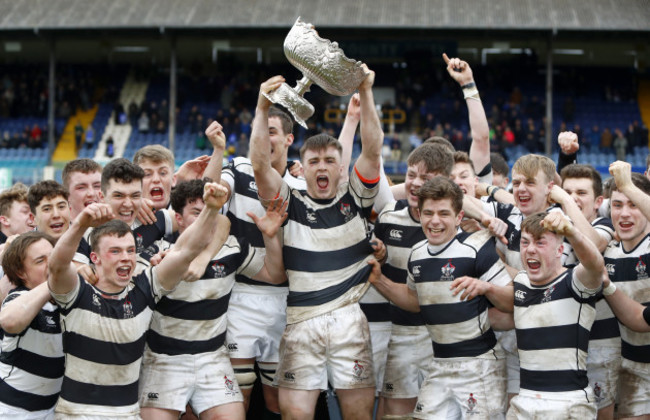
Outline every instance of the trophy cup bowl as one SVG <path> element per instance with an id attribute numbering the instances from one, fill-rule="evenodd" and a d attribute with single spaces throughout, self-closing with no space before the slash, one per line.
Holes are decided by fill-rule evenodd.
<path id="1" fill-rule="evenodd" d="M 284 41 L 284 53 L 291 64 L 302 72 L 303 77 L 294 88 L 284 83 L 277 89 L 265 95 L 270 101 L 281 105 L 291 112 L 296 121 L 306 128 L 305 120 L 312 116 L 315 108 L 303 98 L 303 94 L 309 91 L 310 84 L 315 83 L 331 94 L 337 96 L 345 96 L 353 93 L 368 74 L 362 66 L 362 62 L 347 58 L 337 43 L 321 38 L 316 31 L 313 25 L 301 21 L 299 16 Z"/>

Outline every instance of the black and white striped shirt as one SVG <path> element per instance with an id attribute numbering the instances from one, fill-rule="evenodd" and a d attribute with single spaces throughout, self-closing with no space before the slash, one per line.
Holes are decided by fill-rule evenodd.
<path id="1" fill-rule="evenodd" d="M 25 330 L 17 334 L 5 333 L 2 342 L 2 350 L 0 354 L 0 402 L 6 405 L 29 411 L 48 410 L 55 406 L 61 387 L 64 370 L 64 357 L 63 353 L 61 329 L 59 321 L 59 308 L 48 301 Z M 21 287 L 10 291 L 2 306 L 23 294 L 29 292 L 27 288 Z"/>
<path id="2" fill-rule="evenodd" d="M 374 232 L 375 236 L 383 241 L 387 250 L 387 260 L 382 266 L 382 274 L 394 282 L 406 285 L 408 260 L 413 246 L 426 239 L 420 223 L 412 217 L 406 200 L 400 200 L 388 204 L 378 217 Z M 406 311 L 391 303 L 389 311 L 390 319 L 394 325 L 403 326 L 424 326 L 424 321 L 421 314 Z"/>
<path id="3" fill-rule="evenodd" d="M 250 277 L 256 275 L 264 266 L 264 255 L 256 255 L 255 249 L 244 240 L 230 235 L 223 246 L 208 265 L 201 279 L 194 282 L 181 282 L 174 291 L 162 297 L 156 305 L 147 338 L 148 347 L 152 352 L 173 355 L 206 353 L 218 350 L 225 342 L 227 322 L 226 314 L 232 288 L 235 282 L 235 274 L 241 273 Z"/>
<path id="4" fill-rule="evenodd" d="M 66 359 L 65 374 L 56 412 L 64 414 L 111 416 L 135 415 L 139 413 L 138 400 L 138 380 L 147 331 L 151 320 L 154 306 L 166 292 L 156 278 L 155 266 L 134 277 L 126 288 L 118 294 L 107 294 L 87 283 L 80 277 L 76 287 L 66 295 L 52 295 L 61 308 L 61 323 Z"/>
<path id="5" fill-rule="evenodd" d="M 473 357 L 496 358 L 494 350 L 496 339 L 488 318 L 489 299 L 482 295 L 470 300 L 460 301 L 460 294 L 453 296 L 449 286 L 454 279 L 464 276 L 474 277 L 501 286 L 508 285 L 511 281 L 503 263 L 497 254 L 494 239 L 485 229 L 472 234 L 464 233 L 459 234 L 446 244 L 435 246 L 429 244 L 427 240 L 415 245 L 409 258 L 407 284 L 409 288 L 417 291 L 420 310 L 428 329 L 433 342 L 435 358 Z"/>
<path id="6" fill-rule="evenodd" d="M 222 170 L 222 180 L 229 185 L 231 192 L 231 198 L 223 209 L 227 208 L 226 214 L 231 223 L 231 234 L 237 237 L 245 237 L 258 252 L 264 253 L 264 244 L 262 235 L 253 221 L 246 213 L 251 212 L 260 217 L 265 214 L 265 210 L 259 200 L 257 186 L 255 182 L 253 169 L 249 158 L 237 157 Z M 235 292 L 245 292 L 252 287 L 252 292 L 259 292 L 259 286 L 264 288 L 264 293 L 288 293 L 287 284 L 276 285 L 255 281 L 242 274 L 236 274 Z M 292 188 L 299 190 L 306 190 L 305 179 L 293 177 L 287 169 L 282 179 Z"/>
<path id="7" fill-rule="evenodd" d="M 542 392 L 561 392 L 582 390 L 588 387 L 586 363 L 590 331 L 596 315 L 595 302 L 600 289 L 589 290 L 573 276 L 573 269 L 569 269 L 543 286 L 532 285 L 525 271 L 521 271 L 515 278 L 514 317 L 520 363 L 520 387 L 527 390 Z"/>
<path id="8" fill-rule="evenodd" d="M 314 200 L 306 192 L 290 188 L 284 181 L 279 195 L 288 202 L 288 218 L 283 229 L 283 259 L 289 282 L 289 291 L 286 323 L 291 324 L 306 320 L 359 301 L 369 286 L 368 279 L 371 267 L 367 263 L 374 255 L 367 236 L 368 222 L 378 187 L 378 179 L 364 184 L 355 168 L 351 173 L 349 182 L 339 185 L 335 197 L 329 200 Z"/>
<path id="9" fill-rule="evenodd" d="M 650 305 L 650 298 L 648 292 L 650 285 L 649 269 L 650 259 L 650 235 L 647 235 L 633 250 L 625 250 L 622 243 L 611 241 L 604 254 L 605 264 L 610 279 L 619 288 L 634 300 L 646 306 Z M 621 352 L 622 358 L 635 362 L 650 363 L 650 333 L 634 332 L 620 323 Z M 611 327 L 616 320 L 613 315 L 602 321 Z"/>

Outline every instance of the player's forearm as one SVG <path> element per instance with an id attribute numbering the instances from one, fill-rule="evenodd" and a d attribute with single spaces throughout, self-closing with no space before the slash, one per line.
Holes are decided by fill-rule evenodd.
<path id="1" fill-rule="evenodd" d="M 489 128 L 487 118 L 481 101 L 473 98 L 466 98 L 466 102 L 469 116 L 469 121 L 472 138 L 472 142 L 470 148 L 470 157 L 477 171 L 481 171 L 486 166 L 490 163 L 490 155 Z"/>
<path id="2" fill-rule="evenodd" d="M 366 178 L 376 178 L 379 172 L 379 166 L 384 135 L 375 105 L 372 87 L 360 88 L 361 128 L 362 155 L 373 167 L 374 171 L 371 170 Z M 373 172 L 375 175 L 371 176 Z"/>
<path id="3" fill-rule="evenodd" d="M 501 286 L 491 285 L 490 289 L 485 295 L 492 304 L 498 309 L 503 312 L 509 313 L 513 312 L 514 306 L 514 288 L 512 285 L 506 286 Z"/>
<path id="4" fill-rule="evenodd" d="M 70 265 L 77 250 L 80 242 L 87 228 L 80 225 L 76 218 L 70 225 L 69 229 L 59 238 L 48 260 L 48 268 L 51 273 L 56 273 L 60 271 L 69 269 Z"/>
<path id="5" fill-rule="evenodd" d="M 563 210 L 573 223 L 576 229 L 585 235 L 587 239 L 591 241 L 595 245 L 599 252 L 603 252 L 607 245 L 607 241 L 602 237 L 585 217 L 573 199 L 569 198 L 566 202 L 561 203 Z"/>
<path id="6" fill-rule="evenodd" d="M 619 321 L 632 330 L 640 332 L 650 332 L 650 327 L 644 318 L 643 313 L 646 307 L 628 296 L 624 292 L 618 289 L 611 295 L 605 295 L 608 304 Z"/>
<path id="7" fill-rule="evenodd" d="M 590 289 L 596 289 L 600 287 L 602 283 L 604 274 L 604 260 L 602 255 L 591 241 L 584 235 L 574 227 L 572 234 L 567 237 L 580 263 L 577 269 L 581 267 L 585 270 L 585 275 L 579 274 L 579 280 L 584 286 Z"/>
<path id="8" fill-rule="evenodd" d="M 650 219 L 650 195 L 645 193 L 634 184 L 631 183 L 623 189 L 620 190 L 640 210 L 647 219 Z"/>
<path id="9" fill-rule="evenodd" d="M 359 123 L 358 119 L 348 115 L 346 117 L 338 139 L 342 147 L 342 159 L 341 164 L 343 168 L 344 172 L 343 171 L 341 182 L 345 182 L 349 176 L 349 169 L 352 156 L 354 137 Z"/>
<path id="10" fill-rule="evenodd" d="M 266 252 L 264 262 L 268 275 L 267 282 L 275 284 L 283 283 L 287 278 L 283 261 L 281 238 L 280 240 L 279 234 L 271 238 L 264 235 L 263 236 Z"/>
<path id="11" fill-rule="evenodd" d="M 19 296 L 4 306 L 0 312 L 0 325 L 5 332 L 11 334 L 17 334 L 25 330 L 31 323 L 51 296 L 48 288 L 47 281 L 29 291 Z"/>
<path id="12" fill-rule="evenodd" d="M 219 146 L 215 146 L 207 166 L 203 174 L 203 178 L 209 178 L 213 182 L 217 183 L 221 183 L 221 173 L 223 164 L 224 148 Z"/>
<path id="13" fill-rule="evenodd" d="M 412 312 L 419 312 L 420 310 L 417 294 L 409 289 L 407 285 L 394 282 L 383 275 L 382 274 L 380 280 L 372 283 L 380 293 L 394 304 L 402 309 Z"/>
<path id="14" fill-rule="evenodd" d="M 501 311 L 495 307 L 488 309 L 488 316 L 492 329 L 496 331 L 506 331 L 511 330 L 515 328 L 513 314 L 511 313 L 506 313 Z"/>

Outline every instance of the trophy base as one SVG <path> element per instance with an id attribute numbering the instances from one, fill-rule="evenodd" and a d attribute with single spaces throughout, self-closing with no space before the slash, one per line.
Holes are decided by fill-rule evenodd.
<path id="1" fill-rule="evenodd" d="M 281 105 L 291 113 L 296 122 L 297 122 L 306 129 L 307 125 L 305 121 L 313 115 L 315 110 L 313 106 L 286 83 L 283 83 L 279 88 L 269 93 L 263 95 L 273 103 Z"/>

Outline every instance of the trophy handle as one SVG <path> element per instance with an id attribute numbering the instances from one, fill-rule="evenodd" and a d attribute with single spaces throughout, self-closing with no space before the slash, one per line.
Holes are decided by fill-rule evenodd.
<path id="1" fill-rule="evenodd" d="M 307 128 L 306 120 L 312 116 L 315 110 L 313 106 L 300 95 L 309 90 L 309 86 L 313 83 L 307 77 L 303 77 L 297 84 L 295 88 L 290 87 L 288 84 L 284 83 L 277 89 L 268 93 L 262 94 L 273 103 L 281 105 L 288 110 L 299 124 L 305 128 Z"/>

